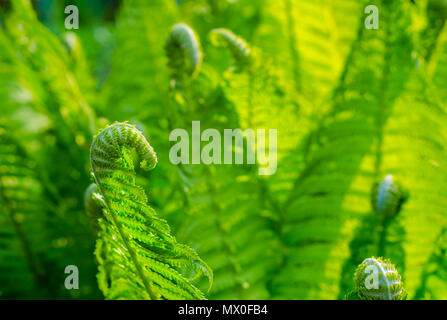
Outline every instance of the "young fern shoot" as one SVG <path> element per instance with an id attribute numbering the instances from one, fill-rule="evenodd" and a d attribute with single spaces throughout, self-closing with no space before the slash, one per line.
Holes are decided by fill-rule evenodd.
<path id="1" fill-rule="evenodd" d="M 97 185 L 92 182 L 86 190 L 84 194 L 84 207 L 88 217 L 90 218 L 91 225 L 93 230 L 96 235 L 100 228 L 98 223 L 99 219 L 103 217 L 103 207 L 105 207 L 104 201 L 101 195 L 97 193 Z"/>
<path id="2" fill-rule="evenodd" d="M 101 289 L 107 299 L 204 299 L 204 294 L 189 281 L 203 274 L 207 276 L 211 287 L 212 281 L 212 271 L 200 258 L 194 250 L 184 245 L 177 243 L 175 238 L 170 234 L 170 229 L 166 221 L 158 218 L 155 212 L 147 203 L 147 198 L 142 187 L 137 185 L 132 158 L 133 149 L 141 159 L 140 167 L 145 170 L 151 170 L 156 166 L 157 158 L 153 149 L 139 130 L 127 123 L 116 123 L 104 129 L 95 137 L 91 146 L 90 157 L 93 173 L 100 196 L 95 197 L 102 200 L 104 217 L 99 218 L 99 232 L 95 252 L 99 266 L 98 281 Z"/>
<path id="3" fill-rule="evenodd" d="M 192 79 L 200 72 L 202 61 L 202 52 L 199 39 L 197 35 L 191 27 L 183 23 L 179 23 L 174 25 L 165 45 L 165 49 L 168 59 L 168 65 L 173 72 L 173 79 L 182 83 L 183 80 Z"/>
<path id="4" fill-rule="evenodd" d="M 231 53 L 239 70 L 243 70 L 244 68 L 248 67 L 252 64 L 253 60 L 253 55 L 252 50 L 246 41 L 229 30 L 224 28 L 213 29 L 210 33 L 210 39 L 213 45 L 227 46 Z"/>
<path id="5" fill-rule="evenodd" d="M 372 205 L 375 211 L 376 212 L 382 216 L 380 217 L 388 218 L 393 216 L 397 214 L 402 204 L 406 200 L 406 196 L 401 187 L 397 184 L 393 175 L 389 174 L 379 183 L 374 184 L 372 192 Z"/>
<path id="6" fill-rule="evenodd" d="M 364 260 L 358 267 L 355 274 L 355 293 L 360 300 L 405 300 L 407 295 L 406 291 L 403 286 L 402 278 L 391 261 L 387 259 L 370 257 Z"/>

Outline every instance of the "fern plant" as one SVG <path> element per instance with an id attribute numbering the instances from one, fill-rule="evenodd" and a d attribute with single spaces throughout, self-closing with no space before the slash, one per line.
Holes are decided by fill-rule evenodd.
<path id="1" fill-rule="evenodd" d="M 104 218 L 99 219 L 101 229 L 95 251 L 99 266 L 98 282 L 107 299 L 123 298 L 128 299 L 203 299 L 205 295 L 188 281 L 204 273 L 212 284 L 212 272 L 193 250 L 178 243 L 170 233 L 169 227 L 165 221 L 157 217 L 154 211 L 147 204 L 147 199 L 143 189 L 135 184 L 135 176 L 131 152 L 133 148 L 142 159 L 140 164 L 143 169 L 150 170 L 154 168 L 157 162 L 156 154 L 142 134 L 133 126 L 123 123 L 117 123 L 106 128 L 95 137 L 91 147 L 91 163 L 94 177 L 102 198 Z"/>
<path id="2" fill-rule="evenodd" d="M 64 31 L 62 4 L 52 2 L 50 15 L 45 1 L 13 0 L 0 5 L 0 298 L 215 299 L 344 299 L 445 299 L 447 295 L 446 229 L 446 160 L 447 8 L 444 0 L 337 0 L 211 0 L 124 0 L 98 16 L 100 3 L 81 0 L 81 29 Z M 169 138 L 173 129 L 184 128 L 191 138 L 191 121 L 200 121 L 201 130 L 250 129 L 277 129 L 277 172 L 271 176 L 258 176 L 262 161 L 252 164 L 171 164 L 169 156 L 173 142 Z M 77 265 L 81 276 L 79 291 L 63 287 L 66 265 Z M 379 8 L 379 30 L 365 29 L 365 7 L 372 4 Z M 245 154 L 251 148 L 244 139 L 243 145 L 232 148 L 233 153 Z M 371 287 L 374 267 L 378 267 L 378 288 Z M 105 124 L 114 123 L 92 137 Z M 156 155 L 146 138 L 158 148 Z"/>

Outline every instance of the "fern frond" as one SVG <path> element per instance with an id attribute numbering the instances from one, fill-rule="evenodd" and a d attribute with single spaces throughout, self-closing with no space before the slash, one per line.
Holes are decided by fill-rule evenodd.
<path id="1" fill-rule="evenodd" d="M 98 277 L 100 286 L 107 299 L 127 298 L 132 299 L 204 299 L 203 293 L 191 284 L 183 273 L 193 271 L 194 277 L 204 273 L 212 284 L 212 272 L 193 250 L 176 242 L 175 238 L 170 235 L 170 229 L 167 222 L 157 217 L 154 211 L 147 204 L 147 199 L 143 189 L 135 184 L 135 175 L 130 152 L 133 148 L 142 159 L 140 164 L 143 169 L 149 170 L 155 167 L 157 160 L 155 152 L 141 133 L 135 127 L 125 123 L 117 123 L 106 128 L 97 135 L 91 146 L 91 164 L 95 179 L 105 204 L 104 213 L 105 218 L 99 221 L 101 228 L 96 250 L 100 270 Z"/>
<path id="2" fill-rule="evenodd" d="M 96 96 L 96 84 L 90 72 L 90 66 L 83 48 L 81 40 L 76 33 L 70 31 L 63 34 L 63 40 L 68 52 L 69 58 L 69 64 L 70 70 L 76 78 L 77 82 L 79 86 L 80 90 L 87 101 L 91 104 L 95 102 Z"/>
<path id="3" fill-rule="evenodd" d="M 211 32 L 212 39 L 226 43 L 234 54 L 235 61 L 237 68 L 231 68 L 222 74 L 222 85 L 226 97 L 234 106 L 239 121 L 238 126 L 244 129 L 255 129 L 255 136 L 257 137 L 257 129 L 262 129 L 269 133 L 269 129 L 279 130 L 276 146 L 270 144 L 270 134 L 267 134 L 265 142 L 267 153 L 274 152 L 277 156 L 277 169 L 273 175 L 266 178 L 264 182 L 260 181 L 266 191 L 270 189 L 268 197 L 275 211 L 279 211 L 277 200 L 283 198 L 292 187 L 292 183 L 300 165 L 301 153 L 295 151 L 305 133 L 307 133 L 308 127 L 296 125 L 304 120 L 297 111 L 297 103 L 290 101 L 290 97 L 286 95 L 284 86 L 270 58 L 256 47 L 249 48 L 249 44 L 245 40 L 226 29 L 216 29 Z M 253 146 L 256 152 L 257 146 Z"/>
<path id="4" fill-rule="evenodd" d="M 51 290 L 47 276 L 46 253 L 50 248 L 50 239 L 47 231 L 48 215 L 47 205 L 44 200 L 42 187 L 34 172 L 35 164 L 26 157 L 24 153 L 9 136 L 5 128 L 0 125 L 0 262 L 0 298 L 14 299 L 21 298 L 45 298 Z"/>
<path id="5" fill-rule="evenodd" d="M 363 1 L 351 0 L 334 1 L 328 0 L 303 0 L 299 1 L 287 0 L 278 1 L 265 0 L 262 7 L 262 19 L 252 43 L 261 49 L 264 55 L 271 58 L 271 64 L 276 74 L 273 80 L 277 85 L 281 98 L 274 101 L 268 114 L 277 127 L 282 129 L 278 139 L 278 172 L 271 178 L 270 185 L 279 200 L 283 202 L 293 187 L 294 182 L 308 159 L 308 134 L 314 130 L 319 118 L 325 115 L 330 109 L 329 99 L 332 91 L 337 85 L 345 64 L 349 64 L 349 53 L 358 35 L 357 31 L 363 23 Z M 264 90 L 258 90 L 261 94 Z M 278 119 L 273 115 L 278 115 Z"/>
<path id="6" fill-rule="evenodd" d="M 420 284 L 415 294 L 414 299 L 435 300 L 442 300 L 446 298 L 447 286 L 447 229 L 443 228 L 438 236 L 436 240 L 436 245 L 424 267 L 424 271 L 423 271 Z"/>
<path id="7" fill-rule="evenodd" d="M 352 43 L 356 37 L 357 26 L 363 21 L 364 1 L 352 0 L 342 0 L 338 1 L 326 0 L 303 0 L 299 1 L 289 0 L 266 0 L 263 9 L 263 22 L 259 28 L 254 44 L 273 57 L 274 63 L 281 75 L 296 91 L 301 93 L 310 100 L 321 115 L 320 105 L 335 86 L 341 73 Z"/>
<path id="8" fill-rule="evenodd" d="M 167 84 L 170 76 L 166 66 L 167 61 L 163 45 L 170 32 L 169 28 L 174 24 L 179 15 L 177 6 L 173 1 L 155 0 L 150 1 L 142 0 L 124 0 L 117 17 L 116 38 L 116 45 L 111 60 L 111 72 L 101 89 L 104 102 L 100 107 L 101 113 L 113 122 L 123 118 L 131 121 L 135 120 L 146 121 L 152 136 L 157 138 L 164 133 L 165 126 L 163 121 L 165 114 L 165 110 L 154 106 L 165 105 L 168 94 L 168 88 Z M 167 140 L 160 137 L 160 142 Z M 114 104 L 114 108 L 108 107 Z"/>
<path id="9" fill-rule="evenodd" d="M 143 0 L 124 0 L 117 18 L 116 45 L 112 58 L 110 75 L 102 87 L 103 102 L 101 106 L 101 113 L 112 121 L 127 119 L 131 123 L 141 123 L 150 134 L 151 139 L 157 140 L 157 153 L 163 158 L 168 159 L 170 144 L 169 140 L 170 124 L 168 120 L 169 112 L 169 107 L 157 107 L 169 105 L 169 82 L 171 78 L 170 70 L 166 66 L 168 62 L 163 45 L 169 36 L 173 24 L 178 20 L 179 9 L 175 2 L 160 0 L 147 1 Z M 170 214 L 163 208 L 168 207 L 179 214 L 168 218 L 182 217 L 181 192 L 179 192 L 176 169 L 168 162 L 158 164 L 157 170 L 151 171 L 147 176 L 140 178 L 140 183 L 151 190 L 154 198 L 153 206 L 158 209 L 158 213 L 165 218 Z"/>
<path id="10" fill-rule="evenodd" d="M 198 170 L 194 170 L 191 174 L 192 185 L 187 189 L 191 200 L 190 214 L 183 223 L 177 234 L 182 240 L 194 247 L 213 269 L 215 277 L 210 295 L 212 299 L 265 299 L 270 297 L 267 285 L 269 275 L 274 271 L 278 264 L 278 254 L 279 246 L 267 208 L 263 206 L 264 199 L 257 182 L 247 170 L 213 166 L 209 168 L 204 166 Z"/>
<path id="11" fill-rule="evenodd" d="M 441 103 L 447 98 L 447 94 L 445 92 L 445 88 L 447 84 L 447 24 L 446 23 L 443 28 L 440 32 L 436 42 L 435 47 L 428 63 L 428 68 L 429 76 L 434 85 L 434 87 Z"/>
<path id="12" fill-rule="evenodd" d="M 51 298 L 66 298 L 71 297 L 98 298 L 100 293 L 95 284 L 87 281 L 94 276 L 96 269 L 95 263 L 89 256 L 94 239 L 93 235 L 89 229 L 88 220 L 82 207 L 82 193 L 89 180 L 87 165 L 88 154 L 82 150 L 93 134 L 89 124 L 95 119 L 83 116 L 83 106 L 77 107 L 86 100 L 79 96 L 80 92 L 76 82 L 72 83 L 67 54 L 53 34 L 37 20 L 32 6 L 25 1 L 15 1 L 13 9 L 5 18 L 6 27 L 0 31 L 0 46 L 6 50 L 1 50 L 0 74 L 10 73 L 9 77 L 0 77 L 0 99 L 2 103 L 0 119 L 8 123 L 8 132 L 14 140 L 18 140 L 28 156 L 35 164 L 34 174 L 44 190 L 45 203 L 43 212 L 51 211 L 51 215 L 45 226 L 49 233 L 48 248 L 44 253 L 50 262 L 46 270 L 51 276 L 45 279 L 44 287 L 57 289 L 51 291 Z M 81 270 L 87 282 L 77 290 L 68 291 L 62 286 L 64 279 L 63 269 L 69 264 L 76 264 Z M 4 92 L 9 95 L 4 99 Z M 62 114 L 71 119 L 64 118 Z"/>
<path id="13" fill-rule="evenodd" d="M 31 67 L 17 55 L 12 41 L 8 38 L 3 30 L 0 30 L 0 46 L 5 49 L 0 51 L 0 99 L 2 102 L 2 113 L 0 117 L 5 123 L 9 123 L 13 127 L 20 128 L 22 137 L 30 131 L 30 127 L 34 128 L 33 132 L 40 131 L 35 128 L 42 130 L 48 129 L 49 124 L 49 119 L 48 108 L 45 104 L 49 96 L 45 91 L 45 89 L 37 75 L 33 71 Z M 22 117 L 18 115 L 27 111 L 34 113 L 34 117 Z"/>
<path id="14" fill-rule="evenodd" d="M 370 189 L 374 182 L 388 173 L 395 175 L 405 186 L 415 183 L 399 179 L 416 169 L 398 170 L 403 163 L 393 141 L 394 136 L 408 134 L 411 129 L 402 123 L 395 123 L 392 129 L 385 129 L 385 124 L 389 125 L 390 113 L 408 104 L 396 99 L 404 92 L 411 92 L 411 98 L 417 97 L 410 88 L 414 89 L 419 76 L 410 77 L 411 72 L 418 73 L 411 58 L 412 44 L 407 30 L 409 22 L 407 3 L 396 1 L 381 1 L 381 28 L 372 32 L 361 32 L 359 40 L 350 57 L 350 62 L 342 76 L 340 86 L 335 95 L 333 109 L 323 117 L 322 127 L 314 133 L 315 140 L 308 149 L 308 160 L 305 168 L 295 182 L 294 189 L 283 206 L 282 227 L 282 238 L 288 249 L 283 268 L 272 284 L 275 296 L 286 298 L 327 299 L 336 298 L 339 294 L 342 270 L 345 262 L 351 256 L 349 245 L 356 227 L 371 210 Z M 389 257 L 403 268 L 404 278 L 409 266 L 404 260 L 411 257 L 410 252 L 402 258 L 401 241 L 392 242 L 394 233 L 386 232 L 370 245 L 374 251 L 368 255 L 381 255 Z M 399 228 L 402 222 L 397 218 L 388 229 Z M 431 108 L 425 105 L 417 110 L 426 110 Z M 400 66 L 398 71 L 393 66 L 398 62 Z M 404 210 L 399 214 L 403 220 L 405 215 Z"/>
<path id="15" fill-rule="evenodd" d="M 213 270 L 214 276 L 213 286 L 208 297 L 215 299 L 265 299 L 270 297 L 267 285 L 269 276 L 278 264 L 278 254 L 279 248 L 272 221 L 272 214 L 265 202 L 266 197 L 258 180 L 256 166 L 234 165 L 236 166 L 204 165 L 183 165 L 178 169 L 182 189 L 186 198 L 185 205 L 189 212 L 177 220 L 176 235 L 178 239 L 196 249 L 200 256 L 205 259 Z M 234 105 L 229 103 L 216 72 L 205 62 L 202 72 L 193 80 L 182 87 L 183 102 L 171 101 L 172 111 L 177 116 L 171 120 L 173 127 L 184 128 L 191 134 L 191 121 L 200 119 L 201 131 L 211 127 L 222 132 L 226 128 L 243 128 Z"/>
<path id="16" fill-rule="evenodd" d="M 50 110 L 49 114 L 54 118 L 54 126 L 58 129 L 59 138 L 68 145 L 73 145 L 88 148 L 88 142 L 95 131 L 95 118 L 94 113 L 82 93 L 75 77 L 68 67 L 69 59 L 60 41 L 45 27 L 39 22 L 29 0 L 19 0 L 12 2 L 13 10 L 6 20 L 7 32 L 14 45 L 36 72 L 52 97 L 47 106 Z"/>
<path id="17" fill-rule="evenodd" d="M 416 4 L 421 12 L 420 13 L 418 18 L 424 22 L 422 32 L 417 33 L 418 39 L 420 43 L 420 47 L 419 50 L 422 57 L 428 61 L 432 59 L 432 56 L 436 50 L 438 40 L 445 26 L 445 22 L 447 18 L 447 3 L 443 0 L 429 0 L 425 1 L 420 1 Z"/>

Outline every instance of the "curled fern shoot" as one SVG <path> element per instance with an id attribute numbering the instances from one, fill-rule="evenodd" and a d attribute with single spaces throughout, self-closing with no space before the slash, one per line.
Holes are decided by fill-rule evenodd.
<path id="1" fill-rule="evenodd" d="M 179 81 L 186 79 L 193 79 L 200 71 L 202 60 L 202 54 L 200 42 L 198 37 L 192 28 L 182 22 L 174 25 L 165 45 L 166 54 L 169 60 L 168 65 L 171 69 L 173 73 L 173 79 Z"/>
<path id="2" fill-rule="evenodd" d="M 355 290 L 359 299 L 364 300 L 405 300 L 407 295 L 400 275 L 391 261 L 387 259 L 370 257 L 364 260 L 358 267 L 355 274 Z"/>
<path id="3" fill-rule="evenodd" d="M 99 218 L 103 217 L 102 210 L 104 206 L 104 201 L 101 195 L 97 193 L 97 185 L 92 182 L 86 190 L 84 194 L 84 205 L 86 212 L 89 217 L 92 224 L 93 229 L 95 232 L 99 230 L 98 222 Z"/>
<path id="4" fill-rule="evenodd" d="M 90 154 L 92 170 L 99 192 L 104 200 L 104 218 L 99 219 L 100 230 L 95 252 L 99 267 L 98 282 L 107 299 L 204 299 L 204 294 L 189 281 L 203 274 L 209 278 L 210 286 L 212 282 L 212 271 L 200 258 L 194 250 L 177 242 L 171 234 L 167 222 L 157 217 L 156 213 L 147 203 L 147 198 L 142 187 L 136 185 L 132 151 L 133 149 L 142 160 L 140 164 L 142 169 L 149 170 L 153 169 L 157 162 L 156 154 L 141 132 L 128 123 L 116 123 L 102 130 L 95 138 L 92 144 Z"/>
<path id="5" fill-rule="evenodd" d="M 398 213 L 400 207 L 405 198 L 405 197 L 399 185 L 395 181 L 393 176 L 389 174 L 379 183 L 374 185 L 372 195 L 372 204 L 375 211 L 383 217 L 389 217 L 393 216 Z"/>
<path id="6" fill-rule="evenodd" d="M 251 49 L 246 41 L 229 30 L 224 28 L 213 29 L 210 33 L 210 37 L 211 41 L 214 45 L 223 45 L 228 47 L 232 55 L 236 62 L 237 66 L 241 69 L 250 64 L 251 63 L 252 53 Z"/>

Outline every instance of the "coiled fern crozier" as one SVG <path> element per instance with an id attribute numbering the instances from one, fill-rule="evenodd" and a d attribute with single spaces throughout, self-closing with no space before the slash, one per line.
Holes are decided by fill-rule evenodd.
<path id="1" fill-rule="evenodd" d="M 189 281 L 203 274 L 209 278 L 210 286 L 212 282 L 212 271 L 199 257 L 195 251 L 186 246 L 179 244 L 171 234 L 167 222 L 157 217 L 156 213 L 147 203 L 147 198 L 143 189 L 137 185 L 131 151 L 135 150 L 142 160 L 140 164 L 141 168 L 147 170 L 153 169 L 157 162 L 156 154 L 141 132 L 128 123 L 116 123 L 104 129 L 95 137 L 91 147 L 91 164 L 95 180 L 102 198 L 104 218 L 99 218 L 100 229 L 95 252 L 99 265 L 98 279 L 100 287 L 107 299 L 204 299 L 204 294 Z"/>
<path id="2" fill-rule="evenodd" d="M 373 188 L 372 201 L 372 205 L 375 211 L 383 217 L 390 217 L 394 215 L 398 212 L 400 207 L 405 200 L 406 196 L 402 191 L 400 186 L 394 181 L 393 175 L 389 174 L 379 183 L 374 184 Z"/>
<path id="3" fill-rule="evenodd" d="M 241 70 L 252 62 L 251 57 L 252 50 L 246 41 L 240 37 L 236 35 L 230 30 L 223 28 L 219 28 L 211 30 L 210 35 L 211 42 L 215 45 L 222 45 L 227 46 L 236 62 L 238 68 Z"/>
<path id="4" fill-rule="evenodd" d="M 173 73 L 173 78 L 178 81 L 181 81 L 189 78 L 192 79 L 200 72 L 202 61 L 202 53 L 199 38 L 191 27 L 183 23 L 179 23 L 174 25 L 165 45 L 165 49 L 169 60 L 168 65 L 171 69 Z"/>
<path id="5" fill-rule="evenodd" d="M 355 274 L 355 279 L 356 293 L 360 300 L 405 300 L 407 295 L 403 285 L 401 277 L 392 263 L 387 259 L 370 257 L 364 260 L 358 267 Z"/>

